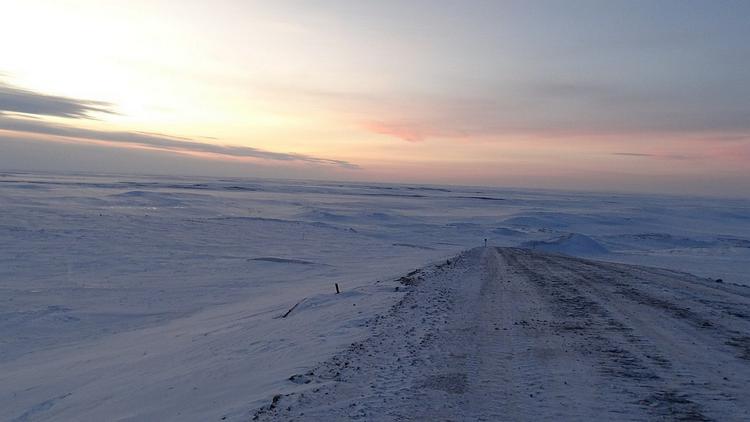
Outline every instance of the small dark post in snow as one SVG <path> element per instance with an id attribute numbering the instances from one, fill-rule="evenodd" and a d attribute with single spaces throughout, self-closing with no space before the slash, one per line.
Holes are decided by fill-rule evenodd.
<path id="1" fill-rule="evenodd" d="M 337 294 L 341 293 L 340 292 L 338 283 L 335 283 L 336 293 Z"/>
<path id="2" fill-rule="evenodd" d="M 484 245 L 486 248 L 487 244 L 487 240 L 485 237 L 484 241 Z"/>
<path id="3" fill-rule="evenodd" d="M 303 299 L 296 303 L 286 312 L 282 315 L 281 314 L 281 318 L 286 318 L 299 304 L 303 302 L 306 298 L 303 298 Z"/>

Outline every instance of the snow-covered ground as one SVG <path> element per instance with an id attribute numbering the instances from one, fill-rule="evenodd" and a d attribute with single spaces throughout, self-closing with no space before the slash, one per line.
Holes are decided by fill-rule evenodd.
<path id="1" fill-rule="evenodd" d="M 244 420 L 277 393 L 287 394 L 306 385 L 288 381 L 291 374 L 303 373 L 353 343 L 371 337 L 371 320 L 387 311 L 405 295 L 397 279 L 412 270 L 445 259 L 487 241 L 492 245 L 517 246 L 613 261 L 665 267 L 731 283 L 750 284 L 750 200 L 651 196 L 480 188 L 266 180 L 0 173 L 0 420 Z M 344 293 L 335 296 L 334 283 L 338 283 Z"/>
<path id="2" fill-rule="evenodd" d="M 462 254 L 455 260 L 424 269 L 405 280 L 409 293 L 383 317 L 371 321 L 371 336 L 305 372 L 291 376 L 290 382 L 307 386 L 305 391 L 276 395 L 252 417 L 256 420 L 479 421 L 646 421 L 650 420 L 729 421 L 750 421 L 750 313 L 750 288 L 711 281 L 680 273 L 643 267 L 596 262 L 520 249 L 479 247 Z"/>

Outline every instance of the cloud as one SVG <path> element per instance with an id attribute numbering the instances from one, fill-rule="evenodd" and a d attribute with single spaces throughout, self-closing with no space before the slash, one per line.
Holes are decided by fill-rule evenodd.
<path id="1" fill-rule="evenodd" d="M 621 152 L 615 152 L 610 155 L 631 157 L 650 158 L 666 160 L 688 160 L 701 158 L 697 156 L 684 155 L 680 154 L 657 154 L 643 153 Z"/>
<path id="2" fill-rule="evenodd" d="M 421 127 L 412 124 L 399 122 L 367 121 L 363 123 L 364 129 L 377 134 L 388 135 L 410 142 L 420 142 L 425 140 L 426 135 Z"/>
<path id="3" fill-rule="evenodd" d="M 358 165 L 342 160 L 322 158 L 304 154 L 276 152 L 245 146 L 231 146 L 194 141 L 188 138 L 142 132 L 94 130 L 30 119 L 17 118 L 0 113 L 0 130 L 4 130 L 21 133 L 28 133 L 83 140 L 102 141 L 114 144 L 134 145 L 179 153 L 206 153 L 229 157 L 252 158 L 267 160 L 299 162 L 323 165 L 331 165 L 349 169 L 359 169 Z"/>
<path id="4" fill-rule="evenodd" d="M 432 137 L 466 138 L 468 132 L 454 128 L 440 128 L 424 125 L 418 122 L 398 121 L 367 121 L 362 124 L 364 129 L 374 133 L 393 136 L 400 139 L 411 142 L 420 142 Z"/>
<path id="5" fill-rule="evenodd" d="M 600 135 L 732 134 L 750 138 L 750 106 L 746 100 L 750 90 L 745 84 L 733 84 L 729 81 L 712 79 L 702 83 L 689 83 L 684 81 L 664 82 L 656 78 L 633 80 L 623 77 L 590 77 L 585 73 L 551 75 L 531 73 L 506 80 L 466 82 L 437 87 L 432 86 L 414 87 L 407 90 L 382 90 L 374 92 L 353 89 L 349 92 L 332 87 L 328 90 L 322 88 L 276 89 L 291 100 L 340 113 L 366 131 L 411 142 L 428 141 L 435 138 L 460 139 L 529 135 L 542 137 Z"/>
<path id="6" fill-rule="evenodd" d="M 655 155 L 653 154 L 638 153 L 620 152 L 615 152 L 611 154 L 613 155 L 622 156 L 642 157 L 655 157 Z"/>
<path id="7" fill-rule="evenodd" d="M 356 169 L 360 167 L 347 161 L 322 158 L 304 154 L 276 152 L 264 150 L 252 147 L 223 145 L 199 141 L 192 138 L 172 136 L 155 132 L 95 130 L 47 122 L 35 117 L 59 117 L 78 119 L 92 118 L 91 114 L 98 113 L 114 114 L 111 103 L 43 94 L 30 90 L 14 87 L 0 80 L 0 129 L 20 133 L 28 133 L 93 141 L 102 141 L 113 144 L 123 144 L 134 145 L 178 153 L 205 153 L 229 157 L 243 157 L 267 160 L 300 162 L 323 165 L 331 165 L 349 169 Z M 35 119 L 14 117 L 10 113 L 32 116 Z M 212 137 L 197 137 L 205 141 L 214 141 Z"/>
<path id="8" fill-rule="evenodd" d="M 12 86 L 0 80 L 0 112 L 10 112 L 41 116 L 48 116 L 70 118 L 92 118 L 91 113 L 98 113 L 115 114 L 110 103 L 99 101 L 85 100 L 44 94 Z"/>

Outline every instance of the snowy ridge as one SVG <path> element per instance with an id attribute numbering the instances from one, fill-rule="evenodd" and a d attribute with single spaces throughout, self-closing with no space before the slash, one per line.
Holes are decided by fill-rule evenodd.
<path id="1" fill-rule="evenodd" d="M 531 249 L 539 250 L 547 252 L 558 253 L 575 256 L 588 256 L 605 254 L 609 252 L 606 247 L 590 237 L 579 233 L 571 233 L 548 241 L 532 241 L 523 243 L 521 246 Z"/>

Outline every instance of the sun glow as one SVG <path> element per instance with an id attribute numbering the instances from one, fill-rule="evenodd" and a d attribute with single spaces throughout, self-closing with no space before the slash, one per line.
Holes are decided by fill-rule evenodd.
<path id="1" fill-rule="evenodd" d="M 641 171 L 652 175 L 711 174 L 736 186 L 749 177 L 750 137 L 742 88 L 726 87 L 727 81 L 741 80 L 735 66 L 719 66 L 723 57 L 714 57 L 711 73 L 689 66 L 698 56 L 683 57 L 677 49 L 665 49 L 658 64 L 673 70 L 667 80 L 626 25 L 598 34 L 620 43 L 618 48 L 602 49 L 592 34 L 603 30 L 582 16 L 579 28 L 559 35 L 560 12 L 530 16 L 525 8 L 481 6 L 458 17 L 437 6 L 428 13 L 414 5 L 403 5 L 401 12 L 387 5 L 340 5 L 315 8 L 283 2 L 154 2 L 42 1 L 4 4 L 0 35 L 5 41 L 0 58 L 0 84 L 46 96 L 107 102 L 112 113 L 89 111 L 87 119 L 46 115 L 33 117 L 54 124 L 101 132 L 153 133 L 220 146 L 248 147 L 274 153 L 295 154 L 353 163 L 346 178 L 444 179 L 447 173 L 455 183 L 503 184 L 523 173 L 548 174 L 571 171 L 625 175 Z M 666 22 L 664 27 L 639 29 L 657 38 L 664 31 L 685 31 L 680 22 Z M 407 13 L 420 13 L 426 24 L 414 27 Z M 4 128 L 19 125 L 6 110 Z M 551 23 L 529 34 L 529 28 L 542 21 Z M 623 21 L 638 18 L 618 9 Z M 715 48 L 699 52 L 705 56 L 719 54 Z M 639 57 L 640 67 L 623 59 Z M 235 159 L 211 154 L 212 159 Z M 570 179 L 573 188 L 582 182 Z M 35 128 L 37 134 L 52 130 Z M 585 53 L 595 47 L 596 55 Z"/>

